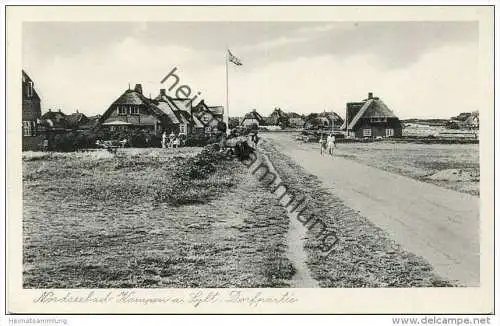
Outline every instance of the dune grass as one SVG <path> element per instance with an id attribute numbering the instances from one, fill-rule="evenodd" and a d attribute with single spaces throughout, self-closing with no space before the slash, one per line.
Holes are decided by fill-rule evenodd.
<path id="1" fill-rule="evenodd" d="M 184 148 L 177 151 L 154 149 L 120 149 L 117 155 L 102 151 L 74 153 L 40 153 L 28 152 L 23 154 L 23 186 L 24 190 L 23 235 L 23 283 L 25 288 L 77 288 L 226 287 L 287 287 L 290 276 L 290 264 L 285 256 L 285 237 L 288 227 L 288 220 L 283 209 L 239 163 L 230 159 L 212 162 L 214 168 L 206 174 L 191 179 L 189 172 L 197 169 L 196 164 L 202 149 Z"/>

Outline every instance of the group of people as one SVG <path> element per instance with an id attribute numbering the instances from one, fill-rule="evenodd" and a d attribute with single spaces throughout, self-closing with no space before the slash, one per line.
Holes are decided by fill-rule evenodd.
<path id="1" fill-rule="evenodd" d="M 177 148 L 181 146 L 181 140 L 179 135 L 175 135 L 173 132 L 169 135 L 168 136 L 166 131 L 164 131 L 162 135 L 162 148 Z"/>
<path id="2" fill-rule="evenodd" d="M 320 145 L 320 151 L 321 155 L 324 155 L 325 149 L 329 155 L 333 157 L 334 150 L 336 147 L 336 141 L 334 133 L 330 133 L 326 138 L 327 139 L 324 139 L 322 134 L 319 141 Z"/>

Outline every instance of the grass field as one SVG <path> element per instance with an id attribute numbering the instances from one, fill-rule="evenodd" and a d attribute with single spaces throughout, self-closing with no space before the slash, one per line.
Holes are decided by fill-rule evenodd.
<path id="1" fill-rule="evenodd" d="M 104 151 L 73 153 L 23 153 L 23 238 L 24 288 L 107 288 L 192 287 L 286 287 L 294 271 L 284 252 L 286 247 L 285 240 L 289 222 L 282 207 L 270 197 L 240 163 L 232 160 L 224 160 L 206 177 L 178 179 L 177 174 L 186 172 L 201 149 L 183 148 L 176 151 L 153 149 L 128 149 L 120 151 L 117 156 Z"/>
<path id="2" fill-rule="evenodd" d="M 473 195 L 479 196 L 480 167 L 479 160 L 479 144 L 423 144 L 400 142 L 383 141 L 381 142 L 359 143 L 338 143 L 334 155 L 349 159 L 390 172 L 399 174 L 446 188 Z M 300 146 L 319 148 L 317 143 L 300 143 Z"/>
<path id="3" fill-rule="evenodd" d="M 479 144 L 423 144 L 388 142 L 380 143 L 366 143 L 338 144 L 336 155 L 342 156 L 372 166 L 434 184 L 457 191 L 479 196 L 479 180 L 480 176 L 479 159 Z"/>

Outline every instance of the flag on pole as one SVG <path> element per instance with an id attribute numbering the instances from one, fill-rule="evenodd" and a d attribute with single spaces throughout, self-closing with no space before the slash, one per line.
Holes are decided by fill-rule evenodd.
<path id="1" fill-rule="evenodd" d="M 242 63 L 240 59 L 232 54 L 230 50 L 228 48 L 228 60 L 236 65 L 242 65 Z"/>

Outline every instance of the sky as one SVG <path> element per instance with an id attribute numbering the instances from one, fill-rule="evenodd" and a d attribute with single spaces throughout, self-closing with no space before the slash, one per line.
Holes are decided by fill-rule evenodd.
<path id="1" fill-rule="evenodd" d="M 23 27 L 23 68 L 33 80 L 42 101 L 42 112 L 59 109 L 68 114 L 78 111 L 88 115 L 101 114 L 128 88 L 140 83 L 145 95 L 155 97 L 161 88 L 171 89 L 167 94 L 175 96 L 179 86 L 186 85 L 190 88 L 193 96 L 200 93 L 194 103 L 202 99 L 209 105 L 226 105 L 226 53 L 228 48 L 244 65 L 228 64 L 228 93 L 230 116 L 241 116 L 253 109 L 266 116 L 277 106 L 285 111 L 306 114 L 314 112 L 333 111 L 344 117 L 346 102 L 361 101 L 371 92 L 379 97 L 401 118 L 448 118 L 463 112 L 477 111 L 478 93 L 478 27 L 477 22 L 24 22 Z M 173 77 L 161 82 L 174 69 L 180 81 L 176 85 Z"/>

